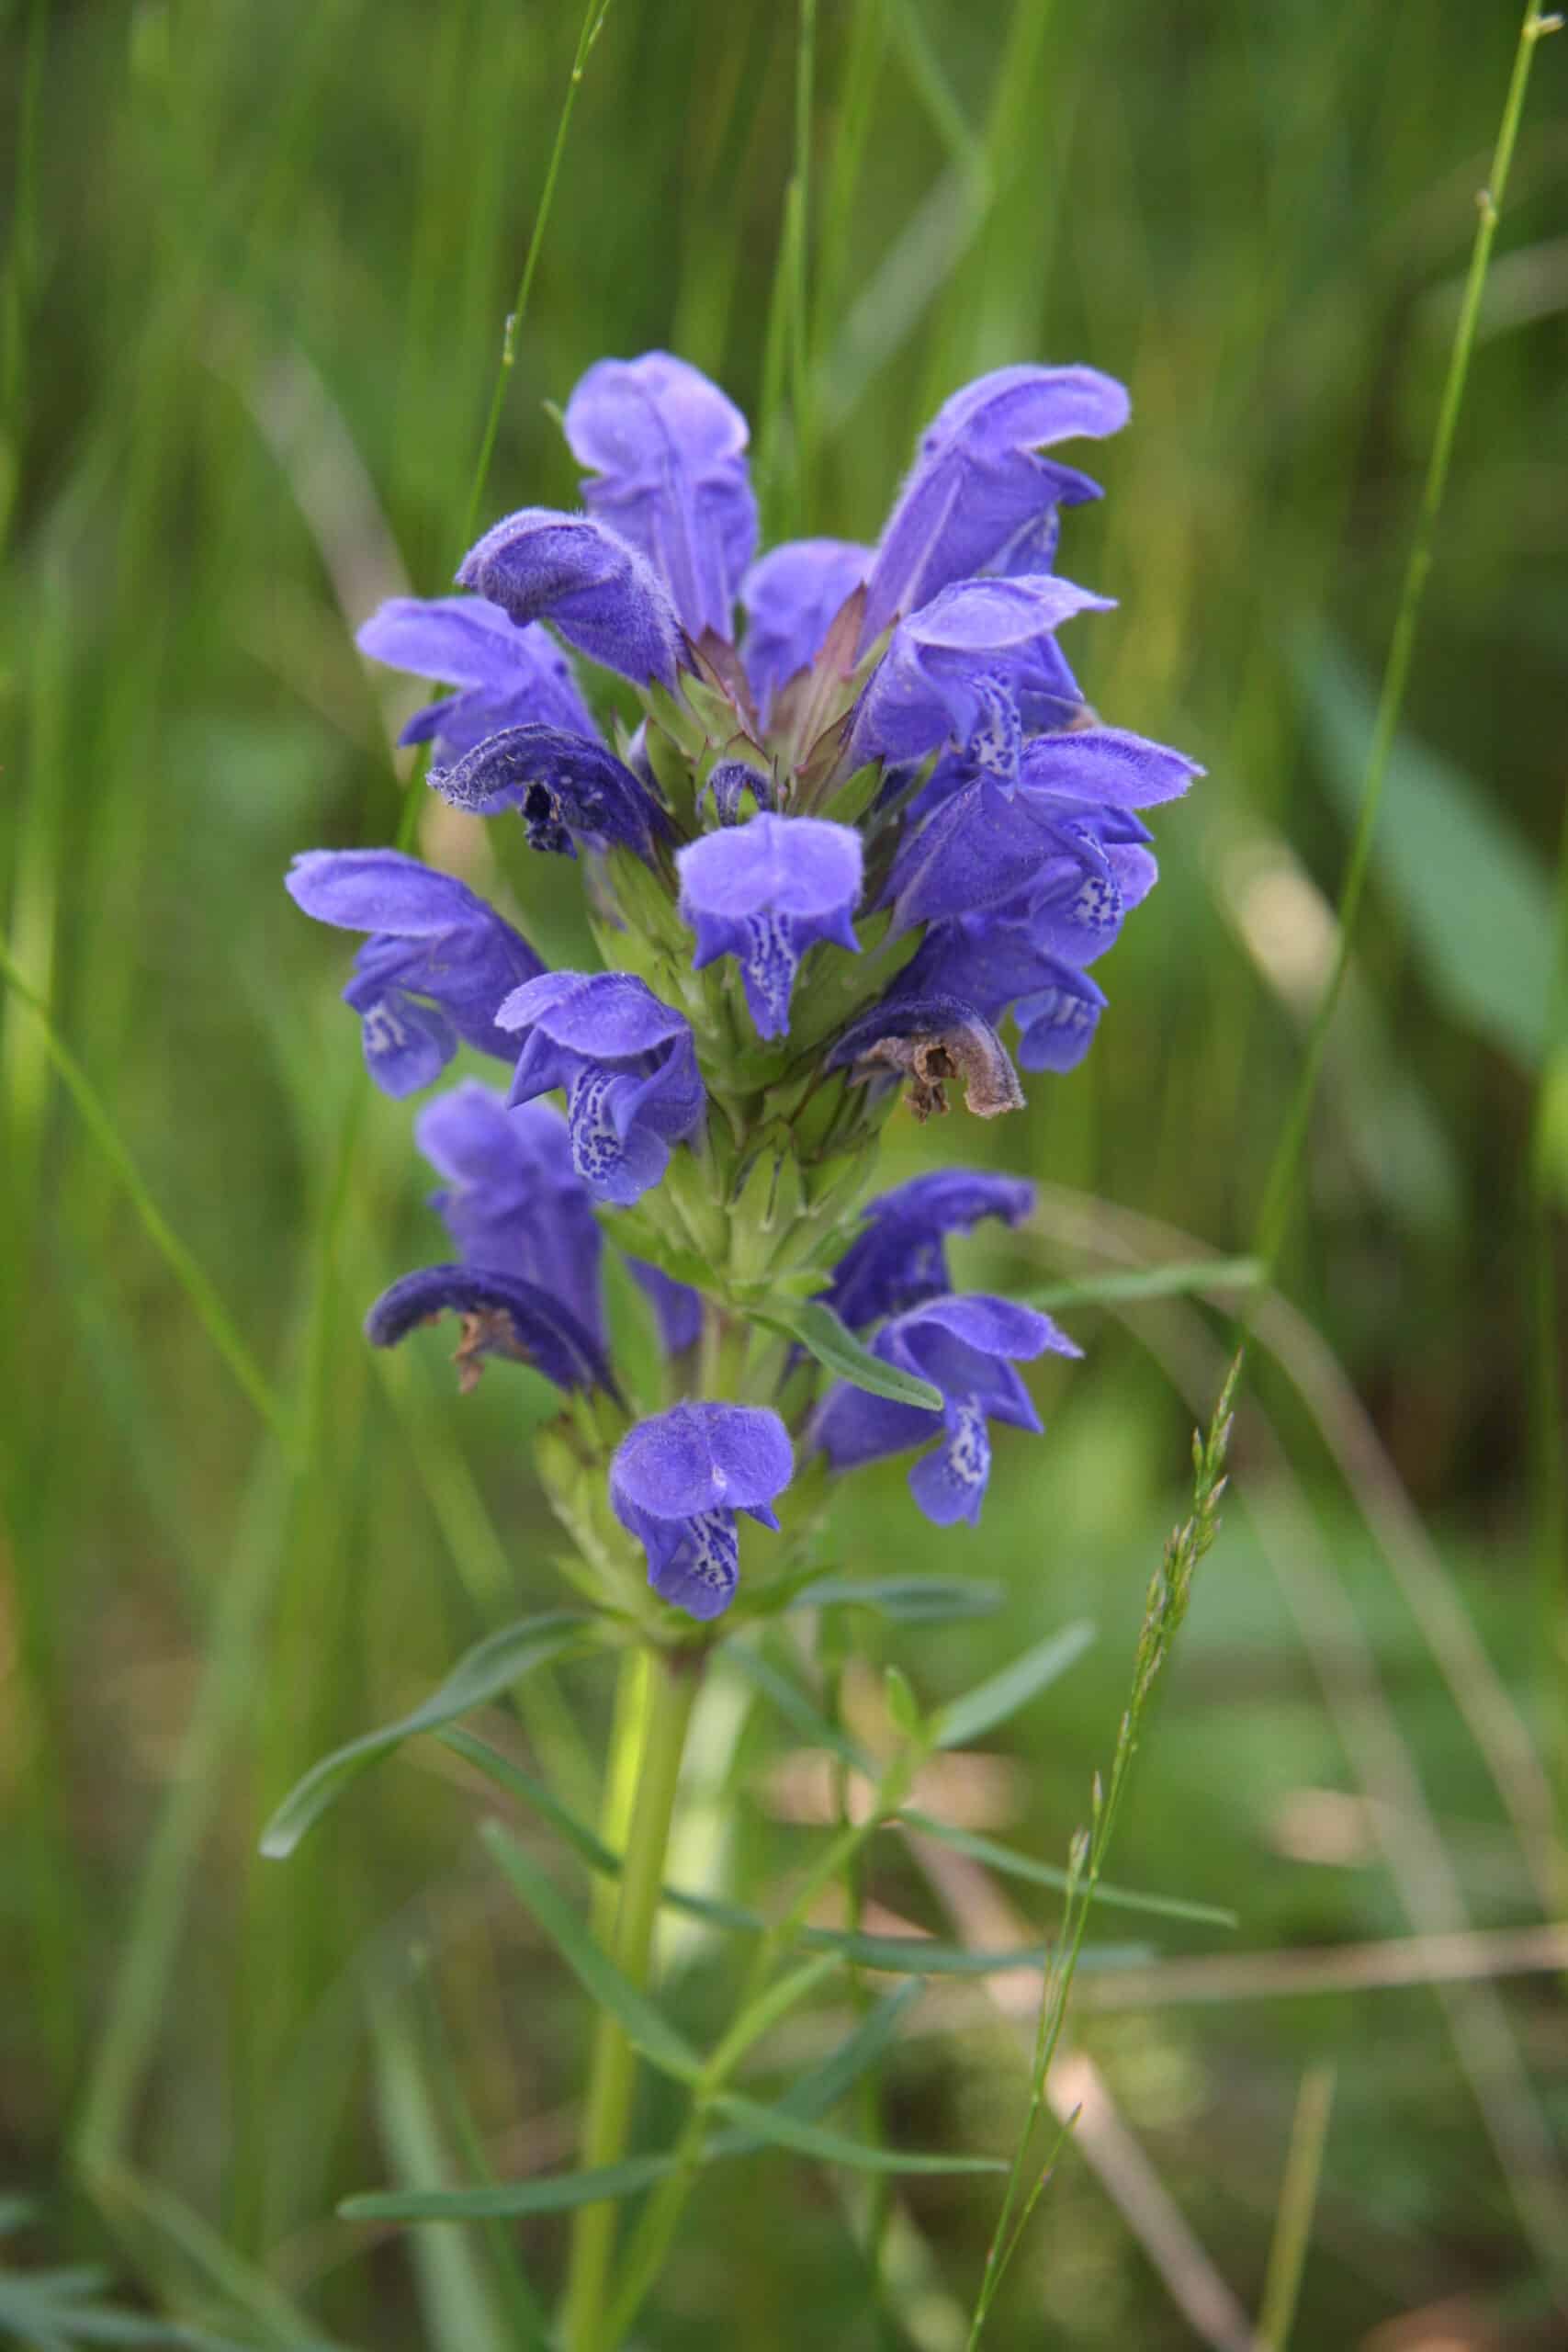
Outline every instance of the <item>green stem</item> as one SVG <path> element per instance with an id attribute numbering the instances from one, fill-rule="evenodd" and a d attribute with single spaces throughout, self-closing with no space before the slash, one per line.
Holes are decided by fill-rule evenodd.
<path id="1" fill-rule="evenodd" d="M 1401 716 L 1423 598 L 1434 557 L 1435 540 L 1493 246 L 1515 148 L 1535 48 L 1541 36 L 1561 28 L 1562 17 L 1542 15 L 1535 0 L 1528 0 L 1487 184 L 1477 195 L 1479 218 L 1387 662 L 1362 786 L 1359 813 L 1338 906 L 1337 941 L 1334 963 L 1314 1014 L 1300 1079 L 1267 1182 L 1258 1221 L 1256 1251 L 1272 1277 L 1288 1230 L 1297 1179 L 1328 1035 L 1347 971 L 1385 777 Z"/>
<path id="2" fill-rule="evenodd" d="M 650 1652 L 645 1659 L 646 1696 L 637 1781 L 610 1953 L 623 1974 L 640 1990 L 646 1985 L 684 1742 L 700 1672 L 700 1658 Z M 584 2169 L 613 2165 L 624 2153 L 636 2079 L 637 2055 L 615 2018 L 601 2011 L 595 2030 L 581 2146 Z M 570 2352 L 597 2352 L 601 2345 L 606 2289 L 616 2229 L 617 2209 L 609 2202 L 580 2210 L 573 2231 L 563 2336 Z"/>

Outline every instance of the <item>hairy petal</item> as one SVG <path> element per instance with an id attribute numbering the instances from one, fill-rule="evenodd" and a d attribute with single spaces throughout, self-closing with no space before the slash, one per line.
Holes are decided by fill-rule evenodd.
<path id="1" fill-rule="evenodd" d="M 1005 684 L 1019 702 L 1028 724 L 1066 723 L 1082 706 L 1082 695 L 1055 641 L 1054 630 L 1080 612 L 1111 609 L 1111 602 L 1050 574 L 967 581 L 943 590 L 919 612 L 899 623 L 860 701 L 852 732 L 850 760 L 855 766 L 874 759 L 894 763 L 917 762 L 947 741 L 965 742 L 987 707 L 981 682 Z"/>
<path id="2" fill-rule="evenodd" d="M 494 1270 L 441 1264 L 409 1274 L 391 1286 L 373 1306 L 366 1321 L 367 1335 L 375 1346 L 394 1346 L 417 1326 L 450 1310 L 463 1317 L 463 1331 L 457 1355 L 461 1387 L 472 1388 L 487 1356 L 495 1355 L 529 1364 L 563 1388 L 601 1386 L 614 1392 L 615 1383 L 598 1346 L 560 1301 L 535 1284 Z"/>
<path id="3" fill-rule="evenodd" d="M 543 617 L 551 620 L 566 638 L 592 659 L 642 685 L 654 681 L 672 686 L 682 651 L 679 624 L 662 583 L 634 548 L 599 522 L 545 509 L 523 509 L 494 526 L 464 559 L 457 580 L 498 605 L 520 626 Z"/>
<path id="4" fill-rule="evenodd" d="M 755 696 L 763 710 L 781 687 L 814 662 L 840 609 L 868 575 L 874 551 L 863 546 L 834 539 L 819 538 L 783 543 L 755 562 L 740 582 L 740 598 L 749 615 L 743 658 Z"/>
<path id="5" fill-rule="evenodd" d="M 815 943 L 827 941 L 858 953 L 852 912 L 862 892 L 863 852 L 859 832 L 829 820 L 761 813 L 742 824 L 703 836 L 678 853 L 681 914 L 696 933 L 695 969 L 728 954 L 739 960 L 749 1009 L 761 1036 L 784 1035 L 795 973 L 802 955 Z"/>
<path id="6" fill-rule="evenodd" d="M 418 1148 L 447 1182 L 430 1203 L 440 1213 L 465 1263 L 515 1274 L 561 1300 L 602 1349 L 604 1338 L 600 1278 L 602 1238 L 590 1193 L 573 1167 L 568 1123 L 555 1108 L 540 1102 L 509 1109 L 498 1091 L 469 1079 L 423 1107 L 415 1121 Z"/>
<path id="7" fill-rule="evenodd" d="M 943 1241 L 948 1232 L 971 1230 L 980 1220 L 993 1216 L 1015 1226 L 1032 1212 L 1036 1190 L 1030 1182 L 981 1170 L 956 1169 L 931 1171 L 869 1201 L 863 1209 L 864 1227 L 840 1261 L 826 1299 L 847 1325 L 860 1330 L 885 1316 L 899 1314 L 952 1288 Z"/>
<path id="8" fill-rule="evenodd" d="M 410 673 L 456 686 L 461 690 L 418 713 L 404 728 L 399 741 L 406 744 L 437 737 L 449 754 L 459 755 L 501 729 L 527 722 L 548 725 L 597 741 L 597 732 L 579 692 L 568 658 L 539 624 L 518 628 L 499 607 L 478 596 L 430 600 L 388 599 L 360 629 L 355 642 L 367 657 Z"/>
<path id="9" fill-rule="evenodd" d="M 1058 507 L 1100 496 L 1098 486 L 1082 475 L 1038 456 L 1039 449 L 1077 435 L 1103 436 L 1122 427 L 1130 412 L 1126 392 L 1112 379 L 1090 368 L 1017 366 L 996 370 L 953 394 L 929 428 L 883 535 L 869 585 L 863 642 L 870 643 L 896 616 L 914 614 L 949 583 L 991 571 L 1017 571 L 1021 547 L 1031 554 L 1055 550 L 1046 528 Z"/>
<path id="10" fill-rule="evenodd" d="M 654 837 L 669 830 L 663 812 L 643 782 L 598 741 L 541 725 L 525 725 L 493 734 L 452 766 L 432 770 L 427 781 L 449 803 L 472 813 L 490 814 L 511 807 L 521 814 L 532 846 L 541 851 L 570 854 L 577 840 L 597 848 L 619 843 L 651 862 Z"/>
<path id="11" fill-rule="evenodd" d="M 612 1502 L 626 1501 L 660 1517 L 681 1518 L 715 1508 L 733 1510 L 770 1504 L 793 1476 L 793 1453 L 787 1430 L 779 1415 L 770 1410 L 719 1402 L 689 1401 L 637 1424 L 618 1448 L 610 1468 Z"/>
<path id="12" fill-rule="evenodd" d="M 574 456 L 597 474 L 582 485 L 588 510 L 642 555 L 667 589 L 679 619 L 694 640 L 709 630 L 728 640 L 737 588 L 756 547 L 757 514 L 745 456 L 749 435 L 745 418 L 700 370 L 656 350 L 632 361 L 603 360 L 589 369 L 577 385 L 565 410 L 564 428 Z"/>

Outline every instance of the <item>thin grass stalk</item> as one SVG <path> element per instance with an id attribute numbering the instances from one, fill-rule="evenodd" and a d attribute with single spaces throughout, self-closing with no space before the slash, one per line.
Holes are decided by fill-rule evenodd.
<path id="1" fill-rule="evenodd" d="M 1544 1060 L 1539 1084 L 1529 1168 L 1528 1278 L 1531 1354 L 1530 1402 L 1534 1496 L 1534 1545 L 1544 1689 L 1541 1716 L 1560 1817 L 1568 1806 L 1568 1447 L 1561 1363 L 1557 1227 L 1568 1195 L 1568 813 L 1565 808 L 1556 874 L 1556 955 Z M 1558 1897 L 1565 1892 L 1560 1869 Z"/>
<path id="2" fill-rule="evenodd" d="M 514 365 L 518 334 L 526 313 L 574 108 L 587 63 L 607 16 L 612 0 L 590 0 L 581 29 L 536 213 L 512 309 L 506 319 L 497 372 L 468 494 L 462 534 L 463 548 L 469 546 L 475 537 L 479 509 L 497 438 L 508 379 Z"/>
<path id="3" fill-rule="evenodd" d="M 1258 2352 L 1286 2352 L 1294 2324 L 1318 2194 L 1335 2089 L 1335 2067 L 1324 2063 L 1309 2069 L 1303 2076 L 1296 2107 L 1274 2233 L 1269 2253 L 1257 2334 Z"/>
<path id="4" fill-rule="evenodd" d="M 1062 1930 L 1042 1994 L 1032 2066 L 1029 2104 L 990 2243 L 966 2342 L 966 2352 L 976 2352 L 1002 2279 L 1052 2172 L 1069 2122 L 1058 2133 L 1043 2167 L 1031 2171 L 1035 2129 L 1046 2104 L 1047 2078 L 1064 2030 L 1071 1989 L 1105 1859 L 1138 1747 L 1145 1712 L 1189 1604 L 1194 1571 L 1217 1537 L 1235 1399 L 1239 1387 L 1244 1360 L 1239 1351 L 1230 1366 L 1205 1432 L 1193 1433 L 1193 1510 L 1170 1538 L 1149 1586 L 1129 1702 L 1121 1723 L 1108 1787 L 1094 1776 L 1089 1829 L 1077 1831 L 1071 1848 Z"/>
<path id="5" fill-rule="evenodd" d="M 1540 38 L 1562 28 L 1562 17 L 1540 13 L 1535 0 L 1527 0 L 1487 184 L 1478 194 L 1478 221 L 1379 698 L 1376 719 L 1361 785 L 1359 812 L 1337 908 L 1337 930 L 1334 961 L 1312 1021 L 1302 1069 L 1266 1183 L 1258 1219 L 1255 1250 L 1273 1273 L 1287 1236 L 1299 1173 L 1330 1027 L 1348 969 L 1387 771 L 1404 706 L 1419 618 L 1435 552 L 1435 542 L 1495 233 L 1510 172 L 1535 50 Z"/>

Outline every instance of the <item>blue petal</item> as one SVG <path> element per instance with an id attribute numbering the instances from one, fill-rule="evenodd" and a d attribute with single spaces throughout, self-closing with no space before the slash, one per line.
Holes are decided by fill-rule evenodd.
<path id="1" fill-rule="evenodd" d="M 678 1354 L 696 1344 L 702 1328 L 702 1295 L 694 1289 L 668 1276 L 660 1267 L 634 1257 L 627 1257 L 627 1267 L 653 1306 L 662 1345 L 668 1354 Z"/>
<path id="2" fill-rule="evenodd" d="M 745 664 L 758 704 L 764 711 L 775 694 L 795 675 L 813 663 L 839 611 L 869 573 L 874 551 L 856 544 L 824 538 L 784 543 L 754 564 L 740 584 L 740 596 L 750 616 L 744 648 Z"/>
<path id="3" fill-rule="evenodd" d="M 491 735 L 454 765 L 432 770 L 427 781 L 446 801 L 471 813 L 489 814 L 514 807 L 523 818 L 531 846 L 546 852 L 570 852 L 576 839 L 596 848 L 619 843 L 650 861 L 654 834 L 668 830 L 664 815 L 641 780 L 597 741 L 545 726 L 526 724 Z"/>
<path id="4" fill-rule="evenodd" d="M 433 600 L 393 598 L 384 603 L 358 632 L 356 642 L 367 658 L 463 690 L 426 707 L 404 727 L 399 741 L 407 744 L 438 736 L 448 753 L 461 754 L 502 728 L 526 723 L 546 724 L 597 740 L 596 729 L 578 691 L 569 661 L 542 626 L 516 627 L 499 607 L 475 596 Z"/>
<path id="5" fill-rule="evenodd" d="M 662 1598 L 703 1622 L 722 1614 L 733 1600 L 739 1578 L 739 1540 L 733 1513 L 725 1510 L 697 1514 L 684 1523 L 680 1543 L 655 1565 L 650 1555 L 649 1581 Z"/>
<path id="6" fill-rule="evenodd" d="M 466 1264 L 516 1274 L 561 1300 L 602 1348 L 604 1330 L 599 1264 L 603 1240 L 589 1193 L 573 1168 L 567 1121 L 552 1106 L 535 1102 L 510 1111 L 498 1092 L 470 1079 L 426 1105 L 415 1121 L 415 1142 L 448 1184 L 432 1198 Z"/>
<path id="7" fill-rule="evenodd" d="M 343 992 L 344 998 L 360 1016 L 363 1053 L 367 1071 L 380 1091 L 395 1099 L 403 1099 L 431 1084 L 455 1056 L 459 1042 L 452 1024 L 436 1006 L 423 1003 L 398 986 L 389 986 L 378 977 L 355 977 Z"/>
<path id="8" fill-rule="evenodd" d="M 619 1512 L 626 1505 L 664 1520 L 684 1520 L 705 1511 L 768 1505 L 788 1484 L 793 1474 L 793 1452 L 787 1430 L 779 1416 L 771 1410 L 718 1402 L 687 1401 L 636 1425 L 617 1449 L 610 1471 L 610 1499 Z"/>
<path id="9" fill-rule="evenodd" d="M 1051 712 L 1059 725 L 1077 715 L 1082 696 L 1054 639 L 1054 630 L 1081 611 L 1111 609 L 1109 601 L 1052 575 L 1024 575 L 1013 578 L 971 580 L 944 590 L 913 616 L 900 621 L 861 699 L 851 739 L 851 761 L 917 762 L 949 741 L 963 743 L 986 710 L 980 681 L 1005 683 L 1017 699 L 1026 724 L 1040 725 Z"/>
<path id="10" fill-rule="evenodd" d="M 562 1388 L 602 1386 L 614 1393 L 615 1383 L 598 1346 L 559 1301 L 532 1283 L 491 1270 L 445 1264 L 412 1272 L 393 1284 L 375 1304 L 366 1320 L 367 1335 L 375 1346 L 394 1346 L 417 1325 L 453 1310 L 468 1319 L 457 1359 L 463 1386 L 472 1386 L 484 1357 L 492 1354 L 530 1364 Z"/>
<path id="11" fill-rule="evenodd" d="M 1058 730 L 1032 738 L 1021 763 L 1023 779 L 1029 785 L 1090 803 L 1123 808 L 1142 808 L 1182 796 L 1203 770 L 1178 752 L 1124 730 L 1096 727 Z"/>
<path id="12" fill-rule="evenodd" d="M 862 888 L 863 850 L 859 833 L 829 820 L 760 814 L 741 825 L 703 836 L 679 852 L 680 910 L 697 933 L 694 967 L 700 970 L 721 956 L 735 956 L 739 961 L 748 1004 L 760 1035 L 772 1038 L 787 1031 L 790 998 L 800 957 L 810 945 L 823 940 L 859 952 L 852 917 Z"/>
<path id="13" fill-rule="evenodd" d="M 945 1415 L 942 1442 L 911 1468 L 908 1482 L 918 1506 L 928 1521 L 939 1526 L 977 1522 L 990 1472 L 991 1448 L 984 1409 L 976 1396 L 953 1399 Z"/>
<path id="14" fill-rule="evenodd" d="M 696 368 L 657 350 L 632 361 L 603 360 L 588 370 L 570 396 L 562 423 L 573 455 L 598 475 L 582 485 L 587 508 L 643 556 L 666 587 L 679 619 L 694 640 L 709 630 L 728 640 L 736 590 L 756 547 L 757 514 L 744 454 L 749 435 L 745 419 L 730 401 Z"/>
<path id="15" fill-rule="evenodd" d="M 662 584 L 636 550 L 600 523 L 544 509 L 524 509 L 494 526 L 464 559 L 457 581 L 501 605 L 518 625 L 547 617 L 581 651 L 638 684 L 673 684 L 682 651 L 680 628 Z"/>
<path id="16" fill-rule="evenodd" d="M 950 1170 L 924 1174 L 865 1204 L 865 1227 L 840 1259 L 826 1299 L 850 1328 L 861 1330 L 885 1316 L 899 1314 L 951 1289 L 943 1240 L 948 1232 L 969 1230 L 983 1218 L 997 1216 L 1014 1226 L 1032 1211 L 1035 1195 L 1032 1183 L 979 1170 Z"/>
<path id="17" fill-rule="evenodd" d="M 1021 552 L 1055 548 L 1043 527 L 1056 506 L 1099 496 L 1098 487 L 1082 475 L 1034 455 L 1040 448 L 1079 435 L 1100 436 L 1121 429 L 1130 411 L 1124 389 L 1089 368 L 1016 366 L 998 370 L 962 389 L 945 404 L 923 438 L 919 456 L 888 520 L 869 583 L 864 641 L 869 642 L 897 616 L 915 613 L 948 584 L 993 570 L 1011 572 L 1021 569 Z"/>

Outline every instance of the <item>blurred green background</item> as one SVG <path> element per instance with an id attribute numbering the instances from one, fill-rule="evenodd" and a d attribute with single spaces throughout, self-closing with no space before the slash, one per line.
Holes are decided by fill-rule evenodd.
<path id="1" fill-rule="evenodd" d="M 482 1632 L 558 1591 L 526 1430 L 547 1408 L 526 1374 L 458 1402 L 435 1341 L 383 1366 L 363 1348 L 366 1303 L 429 1252 L 409 1109 L 371 1094 L 339 1004 L 347 950 L 287 902 L 278 877 L 294 851 L 391 838 L 406 773 L 397 683 L 367 674 L 351 632 L 382 594 L 442 592 L 461 548 L 480 430 L 578 37 L 578 10 L 525 0 L 14 0 L 6 16 L 1 901 L 8 944 L 130 1156 L 307 1433 L 292 1459 L 231 1377 L 9 994 L 0 1035 L 0 2177 L 36 2201 L 0 2271 L 0 2336 L 88 2340 L 93 2327 L 17 2316 L 29 2264 L 102 2261 L 120 2306 L 181 2312 L 240 2340 L 472 2350 L 509 2341 L 489 2247 L 463 2233 L 417 2244 L 333 2217 L 348 2191 L 395 2178 L 471 2176 L 429 2047 L 434 2007 L 493 2168 L 504 2176 L 570 2161 L 582 2008 L 475 1851 L 488 1798 L 445 1751 L 417 1747 L 365 1781 L 287 1866 L 259 1860 L 260 1823 L 321 1751 L 412 1701 Z M 1550 1922 L 1560 1902 L 1561 1430 L 1555 1426 L 1564 1027 L 1553 946 L 1568 619 L 1568 48 L 1538 60 L 1349 990 L 1334 1032 L 1284 1295 L 1263 1318 L 1237 1495 L 1197 1597 L 1146 1749 L 1112 1873 L 1123 1883 L 1231 1905 L 1239 1928 L 1131 1922 L 1107 1913 L 1100 1935 L 1144 1934 L 1153 1962 L 1227 1954 L 1229 1975 L 1086 1981 L 1074 2049 L 1093 2064 L 1081 2149 L 1063 2160 L 998 2307 L 996 2345 L 1181 2347 L 1256 2312 L 1303 2071 L 1331 2061 L 1337 2088 L 1294 2345 L 1568 2344 L 1548 2274 L 1568 2247 L 1568 2024 L 1554 1973 L 1495 1975 L 1504 1946 L 1448 1947 L 1454 1981 L 1373 1990 L 1348 1946 Z M 914 441 L 941 400 L 979 370 L 1018 358 L 1085 359 L 1126 379 L 1132 427 L 1089 460 L 1108 497 L 1069 516 L 1061 569 L 1120 600 L 1072 652 L 1100 710 L 1202 760 L 1207 781 L 1160 812 L 1163 885 L 1101 973 L 1112 1007 L 1089 1062 L 998 1127 L 891 1130 L 896 1172 L 961 1152 L 1041 1178 L 1042 1217 L 1018 1242 L 970 1248 L 965 1272 L 1001 1281 L 1245 1249 L 1331 951 L 1334 894 L 1516 26 L 1510 8 L 821 0 L 808 229 L 811 391 L 802 437 L 775 405 L 759 455 L 773 528 L 872 538 Z M 546 408 L 601 356 L 665 345 L 710 370 L 755 417 L 766 411 L 767 329 L 791 164 L 795 27 L 784 6 L 615 0 L 586 68 L 480 520 L 525 503 L 570 503 L 573 471 Z M 1069 1317 L 1088 1352 L 1043 1385 L 1043 1443 L 1003 1442 L 983 1531 L 962 1561 L 1005 1583 L 999 1615 L 940 1635 L 865 1636 L 933 1702 L 1077 1614 L 1100 1626 L 1090 1657 L 932 1796 L 1055 1861 L 1110 1756 L 1147 1579 L 1225 1359 L 1224 1317 L 1195 1303 Z M 782 2158 L 707 2176 L 642 2337 L 650 2347 L 874 2342 L 847 2210 L 816 2168 Z M 786 1732 L 719 1690 L 698 1724 L 702 1783 L 684 1870 L 761 1901 L 812 1837 Z M 933 2000 L 892 2069 L 892 2128 L 920 2143 L 1009 2151 L 1025 2087 L 1018 2034 L 972 1988 Z M 897 2203 L 896 2343 L 961 2341 L 995 2208 L 985 2181 L 917 2182 Z M 958 1565 L 886 1468 L 845 1497 L 835 1555 L 851 1570 Z M 525 1742 L 575 1801 L 591 1806 L 607 1690 L 597 1668 L 531 1702 Z M 891 1839 L 877 1847 L 872 1894 L 906 1920 L 953 1928 L 942 1889 Z M 558 868 L 513 861 L 520 919 L 547 954 L 577 937 Z M 723 1951 L 688 1940 L 671 2004 L 694 2020 L 720 1997 Z M 489 888 L 494 846 L 458 820 L 424 844 Z M 560 2225 L 529 2224 L 521 2244 L 547 2288 Z M 1041 1890 L 1013 1887 L 1019 1933 L 1050 1929 Z"/>

